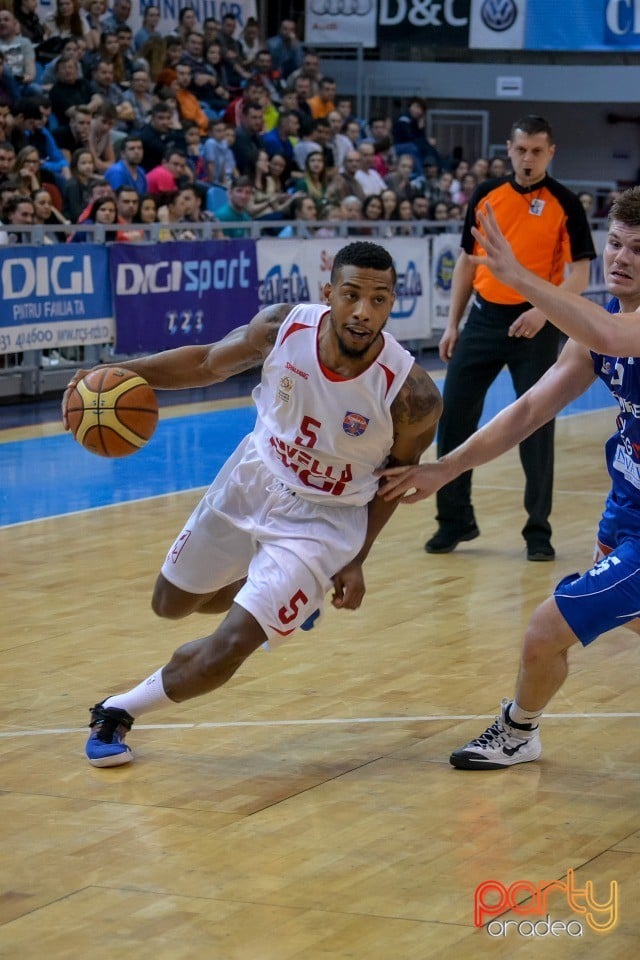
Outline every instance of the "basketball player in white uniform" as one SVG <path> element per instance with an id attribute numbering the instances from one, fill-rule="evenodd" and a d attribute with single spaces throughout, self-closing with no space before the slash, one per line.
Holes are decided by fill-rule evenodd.
<path id="1" fill-rule="evenodd" d="M 238 328 L 217 344 L 184 347 L 120 364 L 142 376 L 156 389 L 180 389 L 211 384 L 263 363 L 262 378 L 254 393 L 257 423 L 224 466 L 171 547 L 155 586 L 153 608 L 160 616 L 176 619 L 194 612 L 229 613 L 213 633 L 178 648 L 168 664 L 128 692 L 108 698 L 92 708 L 87 757 L 94 766 L 113 766 L 128 762 L 133 756 L 124 738 L 136 717 L 156 708 L 204 694 L 226 682 L 248 656 L 263 644 L 276 645 L 294 632 L 322 603 L 332 585 L 334 607 L 354 609 L 361 605 L 365 590 L 361 564 L 396 506 L 376 497 L 379 482 L 376 471 L 387 465 L 416 464 L 433 438 L 441 409 L 440 394 L 428 375 L 384 328 L 394 303 L 395 270 L 387 250 L 370 242 L 355 242 L 338 251 L 329 283 L 324 290 L 328 305 L 279 305 L 261 310 L 246 327 Z M 71 388 L 86 371 L 77 372 L 70 383 Z"/>

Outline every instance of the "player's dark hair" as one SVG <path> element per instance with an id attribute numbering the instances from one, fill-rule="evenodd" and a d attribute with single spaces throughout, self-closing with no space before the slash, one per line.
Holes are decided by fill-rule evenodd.
<path id="1" fill-rule="evenodd" d="M 554 144 L 555 141 L 551 125 L 545 118 L 537 115 L 528 115 L 514 122 L 511 128 L 509 139 L 513 141 L 518 130 L 527 135 L 530 136 L 542 133 L 547 135 L 550 144 Z"/>
<path id="2" fill-rule="evenodd" d="M 609 222 L 615 220 L 631 227 L 636 227 L 640 226 L 640 186 L 635 186 L 624 191 L 611 205 L 608 216 Z"/>
<path id="3" fill-rule="evenodd" d="M 381 271 L 391 270 L 393 287 L 395 287 L 397 277 L 392 257 L 386 249 L 379 245 L 369 241 L 355 241 L 340 249 L 334 258 L 331 276 L 331 283 L 335 282 L 337 274 L 344 266 L 353 266 Z"/>

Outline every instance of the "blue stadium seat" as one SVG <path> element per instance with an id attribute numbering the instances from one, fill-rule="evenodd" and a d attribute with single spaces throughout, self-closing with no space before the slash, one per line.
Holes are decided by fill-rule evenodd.
<path id="1" fill-rule="evenodd" d="M 227 188 L 219 184 L 213 184 L 209 189 L 207 193 L 206 204 L 206 209 L 213 213 L 227 202 L 228 198 Z"/>

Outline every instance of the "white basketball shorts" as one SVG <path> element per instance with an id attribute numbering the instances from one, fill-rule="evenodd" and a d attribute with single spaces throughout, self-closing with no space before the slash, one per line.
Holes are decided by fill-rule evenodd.
<path id="1" fill-rule="evenodd" d="M 246 582 L 235 597 L 236 602 L 254 616 L 266 634 L 270 646 L 274 646 L 291 634 L 317 609 L 321 609 L 333 575 L 354 558 L 363 544 L 367 525 L 367 507 L 312 503 L 295 494 L 271 473 L 259 457 L 250 434 L 242 442 L 220 471 L 173 544 L 162 567 L 162 575 L 178 588 L 192 594 L 211 593 L 246 577 Z"/>

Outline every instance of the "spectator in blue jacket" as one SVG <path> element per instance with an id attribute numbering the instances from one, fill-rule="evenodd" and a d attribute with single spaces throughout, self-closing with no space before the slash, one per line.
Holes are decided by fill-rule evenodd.
<path id="1" fill-rule="evenodd" d="M 0 104 L 9 106 L 12 111 L 20 95 L 19 87 L 9 68 L 5 64 L 5 59 L 4 55 L 0 50 Z"/>
<path id="2" fill-rule="evenodd" d="M 14 124 L 10 139 L 17 152 L 27 146 L 36 148 L 40 158 L 40 168 L 49 172 L 59 187 L 63 186 L 65 180 L 69 178 L 70 174 L 68 162 L 55 141 L 52 134 L 47 128 L 38 97 L 20 98 L 16 104 L 14 112 Z"/>
<path id="3" fill-rule="evenodd" d="M 426 131 L 426 102 L 420 97 L 412 97 L 406 112 L 397 117 L 393 123 L 393 138 L 396 154 L 409 153 L 417 160 L 416 167 L 421 168 L 427 160 L 438 165 L 441 170 L 443 165 L 441 157 L 432 138 L 427 138 Z"/>
<path id="4" fill-rule="evenodd" d="M 267 47 L 272 56 L 273 65 L 274 69 L 278 70 L 283 78 L 287 78 L 293 72 L 301 68 L 303 59 L 303 48 L 297 36 L 295 20 L 286 19 L 281 22 L 278 34 L 268 39 Z"/>
<path id="5" fill-rule="evenodd" d="M 121 159 L 107 168 L 104 174 L 105 178 L 111 186 L 115 193 L 119 187 L 125 186 L 132 188 L 141 196 L 148 192 L 148 186 L 146 173 L 140 164 L 143 157 L 143 143 L 140 136 L 130 135 L 123 141 Z"/>

